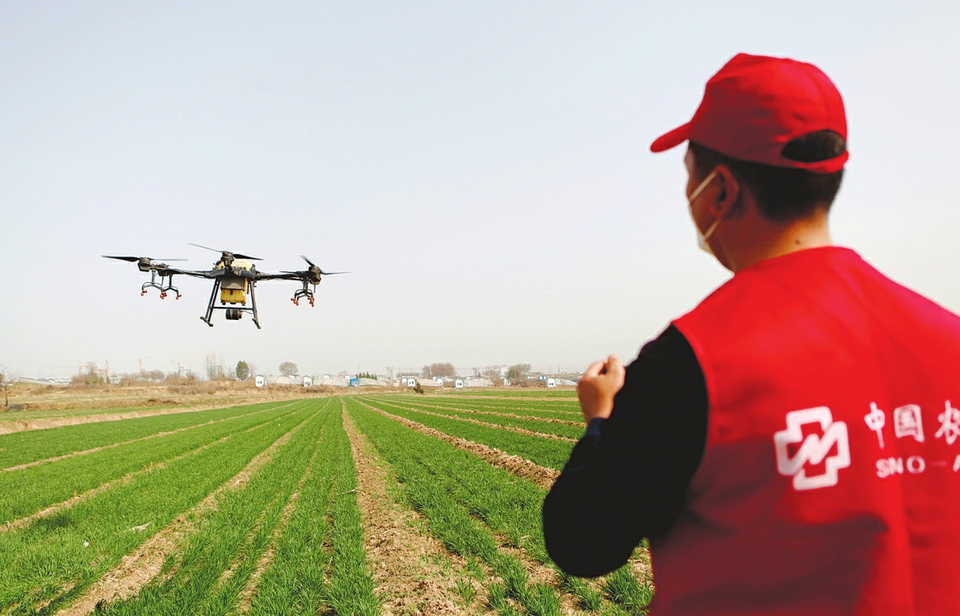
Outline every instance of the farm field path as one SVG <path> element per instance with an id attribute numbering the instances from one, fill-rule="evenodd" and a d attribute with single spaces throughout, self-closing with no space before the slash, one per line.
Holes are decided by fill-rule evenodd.
<path id="1" fill-rule="evenodd" d="M 404 425 L 421 433 L 439 438 L 465 451 L 475 454 L 494 466 L 502 468 L 519 477 L 530 480 L 545 490 L 549 490 L 560 473 L 556 470 L 544 467 L 523 458 L 477 442 L 447 434 L 418 422 L 402 417 L 390 414 L 376 407 L 361 402 L 366 407 L 394 420 L 398 421 Z"/>
<path id="2" fill-rule="evenodd" d="M 96 582 L 74 603 L 58 612 L 58 616 L 80 616 L 92 613 L 99 602 L 126 598 L 136 595 L 141 587 L 153 579 L 160 571 L 163 564 L 187 535 L 195 530 L 197 525 L 204 517 L 216 511 L 219 500 L 224 493 L 242 488 L 253 474 L 271 458 L 276 450 L 290 440 L 293 433 L 305 424 L 300 424 L 290 432 L 286 433 L 255 457 L 238 473 L 189 510 L 179 515 L 173 522 L 156 533 L 133 552 L 124 556 L 119 564 Z"/>
<path id="3" fill-rule="evenodd" d="M 417 613 L 439 615 L 465 613 L 450 598 L 456 594 L 454 575 L 463 581 L 467 579 L 467 563 L 459 556 L 450 552 L 424 528 L 426 523 L 419 513 L 397 502 L 390 494 L 397 491 L 396 478 L 391 476 L 389 465 L 382 461 L 368 438 L 359 432 L 348 414 L 344 412 L 343 423 L 351 442 L 351 446 L 357 469 L 358 501 L 362 512 L 366 548 L 377 592 L 384 596 L 383 616 Z M 479 614 L 492 614 L 488 609 L 470 613 Z"/>

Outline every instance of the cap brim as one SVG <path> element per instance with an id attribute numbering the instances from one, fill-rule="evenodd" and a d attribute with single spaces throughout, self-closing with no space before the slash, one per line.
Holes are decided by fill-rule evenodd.
<path id="1" fill-rule="evenodd" d="M 650 147 L 651 152 L 657 153 L 665 151 L 677 146 L 689 139 L 690 122 L 687 123 L 664 134 L 655 140 Z"/>

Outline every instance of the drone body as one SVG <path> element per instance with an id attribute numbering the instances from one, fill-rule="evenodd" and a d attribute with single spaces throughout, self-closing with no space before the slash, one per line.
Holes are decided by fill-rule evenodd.
<path id="1" fill-rule="evenodd" d="M 306 298 L 311 306 L 315 306 L 314 293 L 324 275 L 346 274 L 350 272 L 324 272 L 305 257 L 301 257 L 310 265 L 306 271 L 285 271 L 273 274 L 258 271 L 253 261 L 262 259 L 226 251 L 219 251 L 195 244 L 191 245 L 221 253 L 220 258 L 211 270 L 189 270 L 173 268 L 164 263 L 158 263 L 148 257 L 118 256 L 102 255 L 103 257 L 137 263 L 138 269 L 151 274 L 151 279 L 141 286 L 141 295 L 146 295 L 148 287 L 160 290 L 160 298 L 165 299 L 168 290 L 176 293 L 176 300 L 181 297 L 178 289 L 172 285 L 172 276 L 185 275 L 194 277 L 212 279 L 214 283 L 205 315 L 200 318 L 211 327 L 213 310 L 223 310 L 227 320 L 240 320 L 244 312 L 251 313 L 254 324 L 260 329 L 255 290 L 256 283 L 261 280 L 296 280 L 302 282 L 302 288 L 295 291 L 292 301 L 297 306 L 301 298 Z M 219 306 L 216 299 L 219 291 Z M 159 275 L 160 283 L 155 280 Z"/>

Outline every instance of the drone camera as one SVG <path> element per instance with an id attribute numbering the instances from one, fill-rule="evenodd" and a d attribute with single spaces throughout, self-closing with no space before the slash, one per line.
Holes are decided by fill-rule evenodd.
<path id="1" fill-rule="evenodd" d="M 228 309 L 224 312 L 227 320 L 232 320 L 236 321 L 241 319 L 242 313 L 241 309 Z"/>

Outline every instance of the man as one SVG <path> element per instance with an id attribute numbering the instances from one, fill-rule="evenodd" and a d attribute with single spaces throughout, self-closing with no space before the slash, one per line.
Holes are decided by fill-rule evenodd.
<path id="1" fill-rule="evenodd" d="M 845 113 L 839 91 L 818 68 L 798 61 L 740 54 L 708 81 L 702 102 L 690 122 L 658 138 L 650 148 L 657 153 L 690 141 L 684 162 L 689 175 L 686 192 L 701 245 L 735 276 L 642 349 L 637 360 L 625 369 L 615 356 L 589 367 L 577 391 L 588 428 L 543 506 L 546 547 L 559 566 L 573 575 L 597 576 L 623 565 L 642 538 L 649 537 L 656 588 L 652 614 L 960 614 L 960 480 L 960 318 L 882 276 L 851 250 L 832 246 L 826 218 L 847 162 Z"/>

